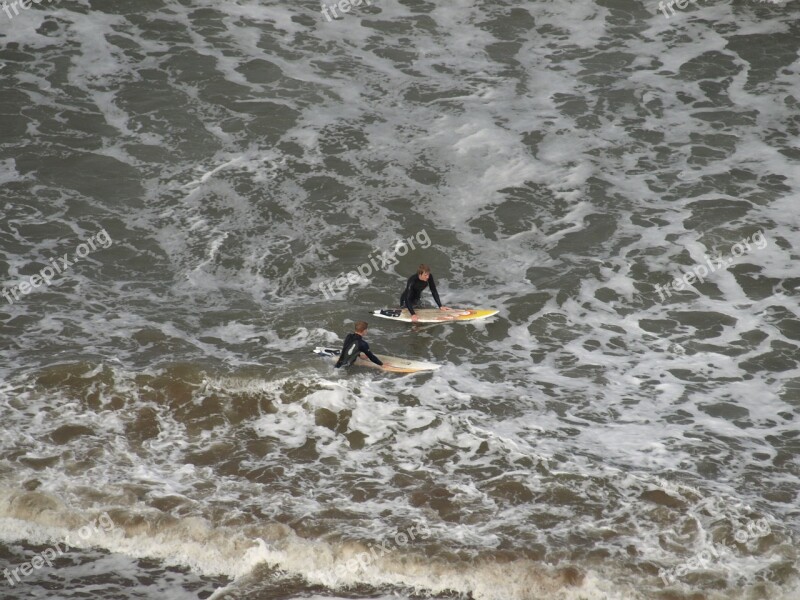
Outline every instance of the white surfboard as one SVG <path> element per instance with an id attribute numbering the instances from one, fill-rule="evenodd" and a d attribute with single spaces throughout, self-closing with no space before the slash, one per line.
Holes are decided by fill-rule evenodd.
<path id="1" fill-rule="evenodd" d="M 484 319 L 496 314 L 500 311 L 493 309 L 452 309 L 445 311 L 436 308 L 420 308 L 414 310 L 418 318 L 418 323 L 432 323 L 457 322 Z M 388 308 L 386 309 L 377 309 L 371 313 L 374 316 L 391 320 L 406 322 L 413 322 L 409 311 L 405 308 Z"/>
<path id="2" fill-rule="evenodd" d="M 417 361 L 395 357 L 387 356 L 379 354 L 374 355 L 385 364 L 382 366 L 377 365 L 371 361 L 360 356 L 355 361 L 354 366 L 361 366 L 379 369 L 387 372 L 400 373 L 414 373 L 426 371 L 433 371 L 438 369 L 442 366 L 433 363 L 421 361 Z M 340 355 L 340 351 L 334 348 L 320 347 L 316 347 L 313 351 L 316 355 L 332 357 L 334 364 Z"/>

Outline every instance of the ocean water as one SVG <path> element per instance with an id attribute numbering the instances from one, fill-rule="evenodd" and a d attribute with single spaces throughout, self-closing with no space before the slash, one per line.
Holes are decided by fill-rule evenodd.
<path id="1" fill-rule="evenodd" d="M 696 1 L 666 18 L 655 0 L 466 1 L 365 0 L 333 19 L 327 1 L 55 0 L 0 16 L 0 599 L 28 598 L 622 600 L 795 600 L 800 597 L 800 367 L 800 167 L 800 2 Z M 368 317 L 374 308 L 395 306 L 406 279 L 422 261 L 431 266 L 445 305 L 497 308 L 498 315 L 484 321 L 417 327 Z M 435 373 L 401 376 L 365 369 L 340 372 L 309 351 L 316 345 L 335 345 L 365 317 L 373 351 L 442 364 Z M 347 273 L 367 266 L 371 272 L 348 285 Z"/>

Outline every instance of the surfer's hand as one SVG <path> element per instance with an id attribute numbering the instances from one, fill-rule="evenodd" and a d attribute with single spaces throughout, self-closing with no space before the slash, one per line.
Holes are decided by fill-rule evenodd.
<path id="1" fill-rule="evenodd" d="M 418 315 L 415 314 L 411 316 L 411 321 L 413 322 L 417 322 L 419 318 Z"/>
<path id="2" fill-rule="evenodd" d="M 440 310 L 445 311 L 452 310 L 448 307 L 442 306 L 441 305 Z"/>

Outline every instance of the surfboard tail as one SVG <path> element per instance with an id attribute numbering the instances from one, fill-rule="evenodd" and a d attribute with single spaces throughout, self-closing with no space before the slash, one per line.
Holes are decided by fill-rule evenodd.
<path id="1" fill-rule="evenodd" d="M 356 359 L 354 365 L 373 368 L 392 373 L 406 374 L 422 372 L 428 372 L 437 370 L 442 366 L 433 363 L 377 354 L 376 356 L 385 364 L 382 366 L 376 365 L 369 360 L 360 357 Z M 313 349 L 313 353 L 323 357 L 336 359 L 339 355 L 339 349 L 318 346 Z"/>
<path id="2" fill-rule="evenodd" d="M 333 348 L 321 347 L 314 347 L 313 353 L 321 356 L 338 357 L 339 351 Z"/>
<path id="3" fill-rule="evenodd" d="M 463 322 L 484 319 L 492 316 L 500 312 L 495 309 L 452 309 L 444 311 L 437 308 L 419 308 L 414 310 L 418 318 L 417 323 L 434 323 Z M 412 322 L 411 316 L 407 309 L 395 309 L 388 308 L 384 309 L 375 309 L 371 315 L 381 318 L 404 322 Z"/>

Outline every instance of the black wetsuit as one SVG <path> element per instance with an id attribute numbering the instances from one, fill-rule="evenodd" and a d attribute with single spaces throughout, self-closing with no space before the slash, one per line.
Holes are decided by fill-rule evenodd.
<path id="1" fill-rule="evenodd" d="M 422 291 L 429 286 L 432 296 L 438 307 L 442 306 L 436 287 L 434 279 L 432 274 L 429 275 L 427 282 L 420 279 L 418 274 L 413 274 L 408 280 L 405 289 L 400 298 L 400 302 L 401 306 L 407 308 L 412 316 L 415 314 L 413 306 L 418 305 L 420 300 Z"/>
<path id="2" fill-rule="evenodd" d="M 384 364 L 370 351 L 368 343 L 357 333 L 351 333 L 346 336 L 340 356 L 335 365 L 335 369 L 343 366 L 348 367 L 353 364 L 362 351 L 375 364 L 381 366 Z"/>

